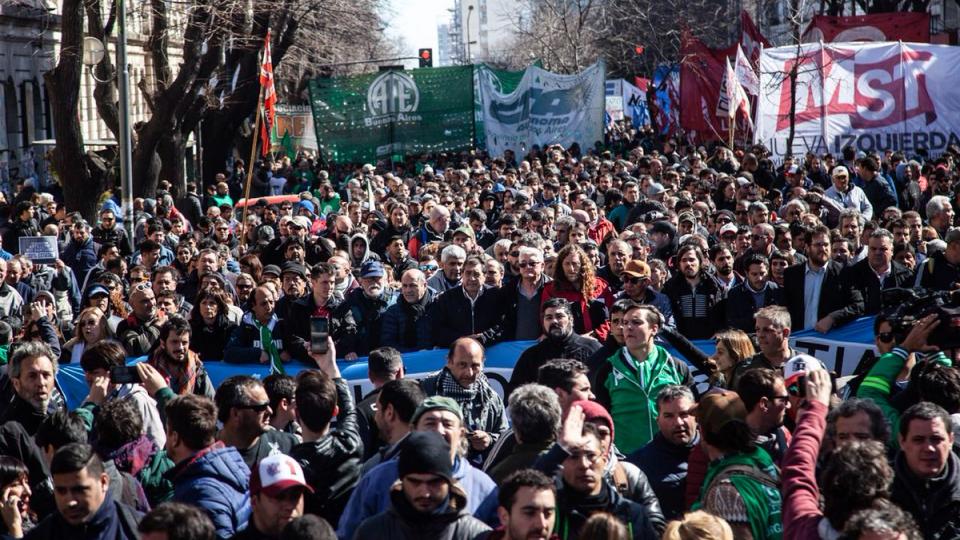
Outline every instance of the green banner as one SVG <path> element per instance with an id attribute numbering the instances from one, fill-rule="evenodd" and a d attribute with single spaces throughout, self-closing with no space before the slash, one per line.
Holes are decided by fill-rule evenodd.
<path id="1" fill-rule="evenodd" d="M 455 151 L 474 147 L 474 116 L 473 71 L 470 66 L 382 72 L 357 76 L 313 79 L 309 86 L 317 142 L 326 159 L 336 162 L 371 162 L 380 157 L 395 155 L 415 155 L 427 152 Z"/>

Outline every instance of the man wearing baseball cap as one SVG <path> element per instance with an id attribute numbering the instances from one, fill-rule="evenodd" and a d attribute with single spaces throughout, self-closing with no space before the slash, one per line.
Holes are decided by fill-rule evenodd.
<path id="1" fill-rule="evenodd" d="M 462 410 L 456 401 L 449 397 L 433 396 L 426 399 L 418 406 L 411 419 L 414 430 L 406 439 L 425 432 L 437 432 L 446 442 L 444 448 L 452 464 L 451 478 L 461 487 L 466 497 L 466 508 L 469 513 L 486 523 L 497 523 L 496 509 L 498 505 L 495 482 L 485 473 L 469 464 L 463 453 L 467 440 L 467 433 L 464 427 Z M 339 538 L 366 538 L 353 535 L 363 521 L 388 509 L 392 501 L 391 489 L 400 477 L 399 457 L 395 457 L 375 467 L 362 477 L 341 516 L 337 532 Z"/>
<path id="2" fill-rule="evenodd" d="M 398 294 L 392 289 L 386 287 L 386 278 L 383 266 L 379 261 L 368 260 L 361 265 L 359 279 L 361 287 L 351 290 L 338 310 L 339 314 L 350 310 L 356 324 L 356 332 L 343 338 L 340 344 L 347 360 L 353 360 L 380 346 L 382 316 L 387 309 L 396 302 Z"/>
<path id="3" fill-rule="evenodd" d="M 452 540 L 472 540 L 491 528 L 472 516 L 467 507 L 467 494 L 454 478 L 449 445 L 437 432 L 426 431 L 409 434 L 396 461 L 399 479 L 390 488 L 390 508 L 363 521 L 353 537 L 358 539 L 375 538 L 389 531 L 388 537 L 398 539 L 445 538 Z"/>
<path id="4" fill-rule="evenodd" d="M 621 276 L 623 283 L 623 291 L 616 296 L 615 300 L 628 299 L 638 303 L 652 305 L 658 309 L 663 315 L 668 326 L 673 326 L 673 316 L 669 297 L 649 287 L 651 280 L 651 269 L 647 262 L 636 260 L 631 260 L 625 266 Z"/>
<path id="5" fill-rule="evenodd" d="M 278 539 L 286 524 L 303 515 L 304 493 L 313 489 L 306 483 L 301 466 L 291 457 L 279 453 L 260 460 L 253 469 L 250 484 L 252 515 L 247 527 L 232 537 L 232 540 L 272 540 Z"/>

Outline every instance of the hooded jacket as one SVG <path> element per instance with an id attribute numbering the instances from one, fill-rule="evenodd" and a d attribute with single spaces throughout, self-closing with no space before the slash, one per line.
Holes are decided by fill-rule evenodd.
<path id="1" fill-rule="evenodd" d="M 357 530 L 353 537 L 358 540 L 372 538 L 387 540 L 473 540 L 479 538 L 491 528 L 472 516 L 467 509 L 467 497 L 462 488 L 456 483 L 450 484 L 450 493 L 445 506 L 429 514 L 418 513 L 407 500 L 398 481 L 390 488 L 390 508 L 386 511 L 365 520 Z"/>
<path id="2" fill-rule="evenodd" d="M 349 252 L 351 261 L 351 266 L 358 272 L 363 263 L 371 260 L 376 261 L 380 261 L 381 257 L 370 249 L 370 241 L 364 233 L 357 233 L 350 237 L 350 248 Z M 353 245 L 358 240 L 362 242 L 364 246 L 364 252 L 360 258 L 355 257 L 353 251 Z"/>
<path id="3" fill-rule="evenodd" d="M 398 460 L 394 458 L 375 467 L 360 479 L 341 517 L 337 532 L 338 538 L 378 538 L 379 535 L 369 537 L 353 536 L 357 529 L 365 520 L 388 509 L 391 501 L 391 488 L 398 478 Z M 463 458 L 458 457 L 454 463 L 453 478 L 466 494 L 466 511 L 486 523 L 496 523 L 499 519 L 496 512 L 497 504 L 497 486 L 489 476 L 471 465 Z"/>
<path id="4" fill-rule="evenodd" d="M 229 538 L 244 527 L 250 518 L 251 512 L 249 489 L 250 470 L 234 447 L 224 446 L 222 442 L 217 442 L 178 464 L 164 475 L 174 483 L 174 501 L 193 504 L 206 512 L 215 526 L 217 537 L 221 539 Z"/>

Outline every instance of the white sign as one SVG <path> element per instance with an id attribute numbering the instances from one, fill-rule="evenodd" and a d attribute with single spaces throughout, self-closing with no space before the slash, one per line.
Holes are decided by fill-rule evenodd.
<path id="1" fill-rule="evenodd" d="M 542 148 L 556 143 L 567 147 L 576 142 L 585 150 L 593 147 L 594 143 L 603 139 L 605 101 L 604 96 L 604 64 L 599 62 L 572 76 L 555 74 L 534 66 L 527 68 L 517 88 L 507 95 L 499 91 L 501 85 L 492 71 L 481 67 L 478 71 L 478 84 L 487 149 L 493 155 L 502 155 L 505 150 L 512 150 L 517 155 L 525 155 L 534 144 Z"/>
<path id="2" fill-rule="evenodd" d="M 764 144 L 778 161 L 788 154 L 801 155 L 807 152 L 840 154 L 846 145 L 865 152 L 899 151 L 911 156 L 920 148 L 925 148 L 931 157 L 940 155 L 949 144 L 960 144 L 960 87 L 957 83 L 957 67 L 960 63 L 960 49 L 951 46 L 908 43 L 815 43 L 801 45 L 799 56 L 794 46 L 764 49 L 760 59 L 760 85 L 755 142 Z M 787 75 L 797 65 L 796 93 L 793 97 L 795 135 L 792 148 L 787 148 L 787 139 L 790 129 L 791 84 Z"/>

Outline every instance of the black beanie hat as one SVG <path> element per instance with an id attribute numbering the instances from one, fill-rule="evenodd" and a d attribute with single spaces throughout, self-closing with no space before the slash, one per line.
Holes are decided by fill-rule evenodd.
<path id="1" fill-rule="evenodd" d="M 402 478 L 409 474 L 433 474 L 441 476 L 452 483 L 452 465 L 450 457 L 450 447 L 440 434 L 432 431 L 426 432 L 411 432 L 403 443 L 398 460 L 398 477 Z"/>

